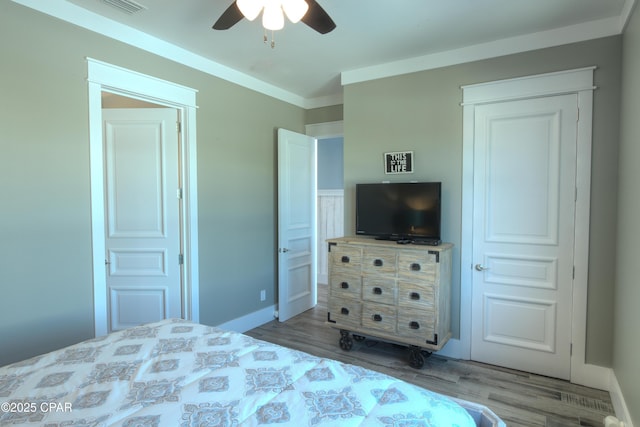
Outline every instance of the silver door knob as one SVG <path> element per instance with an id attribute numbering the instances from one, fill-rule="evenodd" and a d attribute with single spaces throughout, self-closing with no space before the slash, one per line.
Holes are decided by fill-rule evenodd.
<path id="1" fill-rule="evenodd" d="M 487 267 L 485 267 L 480 264 L 476 264 L 475 266 L 475 270 L 480 271 L 485 271 L 490 269 Z"/>
<path id="2" fill-rule="evenodd" d="M 289 249 L 285 248 L 281 248 L 280 251 L 281 253 L 285 253 L 289 251 Z"/>

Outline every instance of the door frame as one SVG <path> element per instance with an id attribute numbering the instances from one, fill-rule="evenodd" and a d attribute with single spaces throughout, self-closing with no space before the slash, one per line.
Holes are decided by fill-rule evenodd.
<path id="1" fill-rule="evenodd" d="M 574 255 L 575 275 L 573 285 L 573 305 L 571 335 L 573 351 L 571 357 L 571 382 L 607 390 L 609 379 L 608 369 L 586 363 L 586 343 L 590 202 L 593 92 L 596 88 L 593 84 L 593 74 L 596 67 L 586 67 L 578 69 L 542 74 L 485 83 L 463 86 L 463 160 L 462 185 L 461 263 L 460 339 L 449 341 L 447 352 L 453 356 L 470 360 L 471 350 L 472 271 L 473 259 L 472 246 L 473 238 L 474 117 L 475 105 L 504 101 L 573 93 L 577 95 L 580 119 L 578 123 L 577 139 L 576 200 Z"/>
<path id="2" fill-rule="evenodd" d="M 184 235 L 184 254 L 182 301 L 184 318 L 199 322 L 199 275 L 198 250 L 197 172 L 196 127 L 196 90 L 90 58 L 86 58 L 88 75 L 89 125 L 89 137 L 92 243 L 94 306 L 94 328 L 96 337 L 104 335 L 108 332 L 108 303 L 105 262 L 104 165 L 102 110 L 101 96 L 104 91 L 177 109 L 180 114 L 182 125 L 180 136 L 181 140 L 180 165 L 183 184 L 182 194 L 184 207 L 181 223 Z"/>

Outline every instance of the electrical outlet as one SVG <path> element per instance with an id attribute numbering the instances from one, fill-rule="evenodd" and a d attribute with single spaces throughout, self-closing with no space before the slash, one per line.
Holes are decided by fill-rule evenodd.
<path id="1" fill-rule="evenodd" d="M 260 301 L 265 301 L 266 299 L 266 290 L 261 290 L 260 293 Z"/>

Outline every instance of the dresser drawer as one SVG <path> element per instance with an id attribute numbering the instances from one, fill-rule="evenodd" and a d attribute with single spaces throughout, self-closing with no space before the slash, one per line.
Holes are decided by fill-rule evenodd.
<path id="1" fill-rule="evenodd" d="M 404 251 L 399 253 L 398 258 L 398 275 L 402 277 L 414 278 L 431 283 L 435 283 L 438 269 L 438 263 L 436 262 L 438 255 L 434 253 L 411 251 Z"/>
<path id="2" fill-rule="evenodd" d="M 362 305 L 360 302 L 345 298 L 331 298 L 328 305 L 329 311 L 329 319 L 339 325 L 351 327 L 358 327 L 361 325 L 362 313 Z"/>
<path id="3" fill-rule="evenodd" d="M 433 341 L 435 332 L 435 313 L 431 310 L 414 310 L 404 309 L 399 311 L 397 323 L 397 334 L 401 337 L 425 341 Z"/>
<path id="4" fill-rule="evenodd" d="M 368 277 L 369 276 L 362 278 L 362 299 L 365 300 L 380 303 L 394 305 L 396 301 L 396 282 L 394 278 L 382 278 Z"/>
<path id="5" fill-rule="evenodd" d="M 331 297 L 361 299 L 362 284 L 362 280 L 359 275 L 339 274 L 332 274 L 330 278 L 330 293 Z"/>
<path id="6" fill-rule="evenodd" d="M 348 245 L 338 245 L 330 247 L 330 268 L 332 273 L 345 274 L 353 274 L 358 275 L 361 273 L 362 259 L 362 250 L 361 248 Z"/>
<path id="7" fill-rule="evenodd" d="M 362 309 L 362 325 L 363 327 L 386 332 L 395 332 L 396 329 L 397 315 L 396 307 L 382 304 L 364 303 Z"/>
<path id="8" fill-rule="evenodd" d="M 397 259 L 396 252 L 391 250 L 380 250 L 365 248 L 363 255 L 363 263 L 362 268 L 363 274 L 378 275 L 386 275 L 395 276 L 397 271 Z"/>
<path id="9" fill-rule="evenodd" d="M 435 310 L 435 295 L 434 286 L 430 284 L 399 280 L 397 288 L 398 296 L 398 305 L 403 307 L 417 309 L 426 309 Z"/>

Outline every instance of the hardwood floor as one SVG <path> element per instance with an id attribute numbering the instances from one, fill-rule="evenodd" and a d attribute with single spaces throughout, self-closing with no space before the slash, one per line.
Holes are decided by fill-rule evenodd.
<path id="1" fill-rule="evenodd" d="M 575 426 L 603 426 L 603 419 L 608 415 L 613 415 L 612 403 L 608 392 L 577 385 L 564 381 L 470 361 L 456 360 L 434 355 L 426 359 L 424 367 L 419 370 L 409 367 L 407 363 L 407 349 L 399 346 L 368 339 L 355 343 L 351 351 L 343 351 L 338 344 L 340 333 L 326 324 L 326 286 L 320 285 L 317 307 L 282 323 L 276 320 L 247 332 L 247 335 L 319 356 L 361 366 L 400 378 L 406 381 L 443 394 L 483 404 L 489 407 L 511 427 L 528 426 L 564 427 Z"/>

